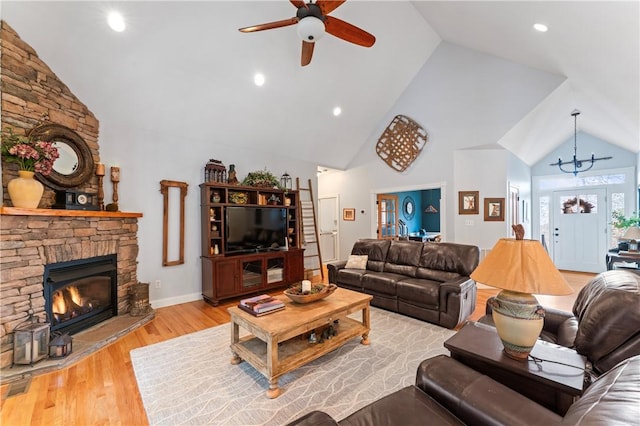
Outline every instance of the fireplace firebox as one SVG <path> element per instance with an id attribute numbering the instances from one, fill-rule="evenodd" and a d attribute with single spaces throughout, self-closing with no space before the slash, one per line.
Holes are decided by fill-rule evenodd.
<path id="1" fill-rule="evenodd" d="M 117 315 L 117 259 L 116 254 L 45 265 L 44 280 L 44 288 L 45 308 L 48 320 L 51 324 L 51 332 L 74 334 L 107 319 Z"/>

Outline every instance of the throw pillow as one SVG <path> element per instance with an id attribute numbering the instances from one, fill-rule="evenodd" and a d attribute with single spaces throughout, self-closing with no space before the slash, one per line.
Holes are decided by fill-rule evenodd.
<path id="1" fill-rule="evenodd" d="M 366 269 L 368 259 L 368 255 L 349 255 L 345 268 L 354 269 Z"/>

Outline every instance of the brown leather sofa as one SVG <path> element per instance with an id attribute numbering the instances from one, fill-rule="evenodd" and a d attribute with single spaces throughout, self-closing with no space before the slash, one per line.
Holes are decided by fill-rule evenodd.
<path id="1" fill-rule="evenodd" d="M 469 276 L 479 263 L 479 247 L 461 244 L 367 239 L 359 239 L 353 246 L 351 254 L 357 256 L 368 255 L 365 269 L 346 268 L 347 260 L 328 263 L 329 282 L 345 288 L 373 295 L 372 305 L 413 317 L 449 328 L 454 328 L 465 320 L 474 311 L 476 302 L 476 283 Z"/>
<path id="2" fill-rule="evenodd" d="M 415 385 L 409 386 L 371 403 L 338 422 L 322 411 L 313 411 L 294 421 L 288 425 L 313 426 L 341 425 L 345 426 L 426 425 L 542 425 L 546 426 L 561 425 L 580 425 L 601 426 L 638 424 L 640 417 L 640 356 L 633 357 L 618 364 L 605 374 L 600 376 L 569 409 L 563 417 L 534 402 L 505 386 L 451 358 L 441 355 L 422 362 L 418 368 Z"/>
<path id="3" fill-rule="evenodd" d="M 540 339 L 574 349 L 588 359 L 595 375 L 602 374 L 624 359 L 640 354 L 640 276 L 625 270 L 612 270 L 601 273 L 590 280 L 579 292 L 571 312 L 545 308 L 544 327 Z M 493 325 L 490 303 L 487 303 L 486 314 L 479 322 Z"/>

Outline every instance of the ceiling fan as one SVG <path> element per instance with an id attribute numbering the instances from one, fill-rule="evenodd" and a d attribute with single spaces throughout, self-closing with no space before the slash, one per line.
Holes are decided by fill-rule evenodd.
<path id="1" fill-rule="evenodd" d="M 375 37 L 367 32 L 347 22 L 327 15 L 347 0 L 319 0 L 307 3 L 301 0 L 289 0 L 297 9 L 296 16 L 288 19 L 241 28 L 238 31 L 246 33 L 278 28 L 297 24 L 297 31 L 302 40 L 301 66 L 306 66 L 311 62 L 315 41 L 321 38 L 325 32 L 346 41 L 365 47 L 371 47 L 375 42 Z"/>

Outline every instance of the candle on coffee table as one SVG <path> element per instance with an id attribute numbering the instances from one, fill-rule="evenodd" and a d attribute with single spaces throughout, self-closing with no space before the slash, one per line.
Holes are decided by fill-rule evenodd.
<path id="1" fill-rule="evenodd" d="M 312 291 L 311 290 L 311 281 L 307 280 L 303 280 L 302 283 L 302 288 L 301 288 L 303 293 Z"/>

